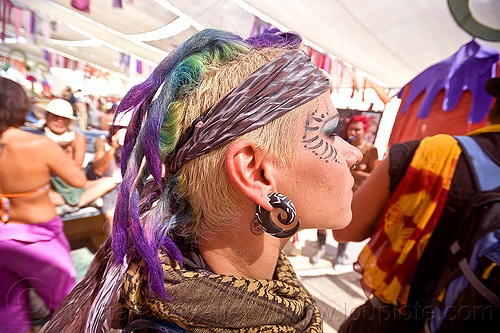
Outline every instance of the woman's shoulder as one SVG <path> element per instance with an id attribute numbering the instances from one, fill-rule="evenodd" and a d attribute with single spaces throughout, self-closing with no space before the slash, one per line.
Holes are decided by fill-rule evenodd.
<path id="1" fill-rule="evenodd" d="M 45 144 L 52 141 L 43 135 L 43 132 L 37 133 L 36 134 L 36 130 L 30 131 L 25 130 L 17 128 L 13 129 L 9 129 L 5 131 L 2 135 L 2 141 L 10 145 L 21 146 L 31 146 L 36 145 Z"/>
<path id="2" fill-rule="evenodd" d="M 367 141 L 365 148 L 365 151 L 368 152 L 377 151 L 377 149 L 375 145 L 374 144 L 374 143 Z"/>
<path id="3" fill-rule="evenodd" d="M 7 150 L 17 158 L 21 158 L 20 155 L 28 157 L 33 161 L 37 161 L 50 159 L 56 151 L 61 149 L 58 145 L 43 135 L 26 131 L 21 129 L 15 129 L 17 130 L 2 133 L 2 142 L 8 147 Z"/>

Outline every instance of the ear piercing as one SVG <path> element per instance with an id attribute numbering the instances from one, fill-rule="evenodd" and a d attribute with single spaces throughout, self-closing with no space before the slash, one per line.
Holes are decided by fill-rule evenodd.
<path id="1" fill-rule="evenodd" d="M 256 217 L 263 230 L 275 237 L 282 238 L 288 238 L 297 232 L 300 226 L 300 220 L 298 220 L 293 228 L 289 229 L 285 229 L 279 226 L 272 220 L 271 213 L 263 208 L 259 205 L 257 205 L 256 212 Z M 268 196 L 270 205 L 283 210 L 278 214 L 277 218 L 280 223 L 284 225 L 292 225 L 296 218 L 296 210 L 291 200 L 284 195 L 279 193 L 270 193 Z M 282 216 L 283 212 L 286 213 L 284 217 Z"/>

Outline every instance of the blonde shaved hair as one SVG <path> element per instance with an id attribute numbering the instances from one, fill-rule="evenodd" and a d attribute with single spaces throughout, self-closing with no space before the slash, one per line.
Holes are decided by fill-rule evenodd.
<path id="1" fill-rule="evenodd" d="M 246 139 L 254 143 L 256 149 L 264 151 L 271 161 L 279 165 L 290 163 L 293 157 L 293 147 L 296 137 L 295 127 L 298 120 L 312 100 L 262 126 L 233 140 L 224 145 L 187 163 L 180 168 L 178 189 L 181 197 L 187 198 L 192 210 L 192 220 L 191 230 L 184 230 L 195 237 L 201 229 L 215 231 L 227 228 L 225 222 L 241 214 L 241 208 L 238 204 L 238 198 L 235 187 L 226 170 L 225 161 L 225 155 L 230 145 L 237 140 Z M 258 50 L 252 50 L 231 61 L 211 67 L 203 72 L 203 80 L 195 91 L 178 106 L 183 109 L 184 117 L 181 121 L 181 132 L 185 131 L 195 119 L 214 104 L 227 93 L 244 81 L 250 74 L 267 63 L 283 55 L 287 49 L 266 48 Z"/>

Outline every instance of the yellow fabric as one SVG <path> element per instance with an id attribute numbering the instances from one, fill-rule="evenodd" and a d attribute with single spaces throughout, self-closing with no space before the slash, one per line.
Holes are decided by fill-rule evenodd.
<path id="1" fill-rule="evenodd" d="M 471 132 L 466 135 L 470 136 L 476 135 L 478 134 L 485 133 L 500 132 L 500 124 L 495 124 L 497 125 L 492 125 L 481 128 Z"/>
<path id="2" fill-rule="evenodd" d="M 437 135 L 423 139 L 415 152 L 412 160 L 405 174 L 388 203 L 378 223 L 377 228 L 370 241 L 362 251 L 358 259 L 357 267 L 363 273 L 362 284 L 366 292 L 374 295 L 384 302 L 398 306 L 401 310 L 407 303 L 412 279 L 415 272 L 420 258 L 432 234 L 434 228 L 442 213 L 461 150 L 457 142 L 451 135 Z"/>
<path id="3" fill-rule="evenodd" d="M 484 271 L 482 275 L 482 279 L 486 280 L 487 279 L 488 279 L 493 269 L 497 266 L 498 266 L 496 262 L 492 262 L 488 268 Z"/>

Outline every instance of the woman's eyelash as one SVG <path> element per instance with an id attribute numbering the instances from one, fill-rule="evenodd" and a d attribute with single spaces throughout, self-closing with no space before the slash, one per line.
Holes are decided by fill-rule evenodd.
<path id="1" fill-rule="evenodd" d="M 328 136 L 332 136 L 336 135 L 335 130 L 337 129 L 339 121 L 339 116 L 337 113 L 337 115 L 327 121 L 323 126 L 323 130 Z"/>

